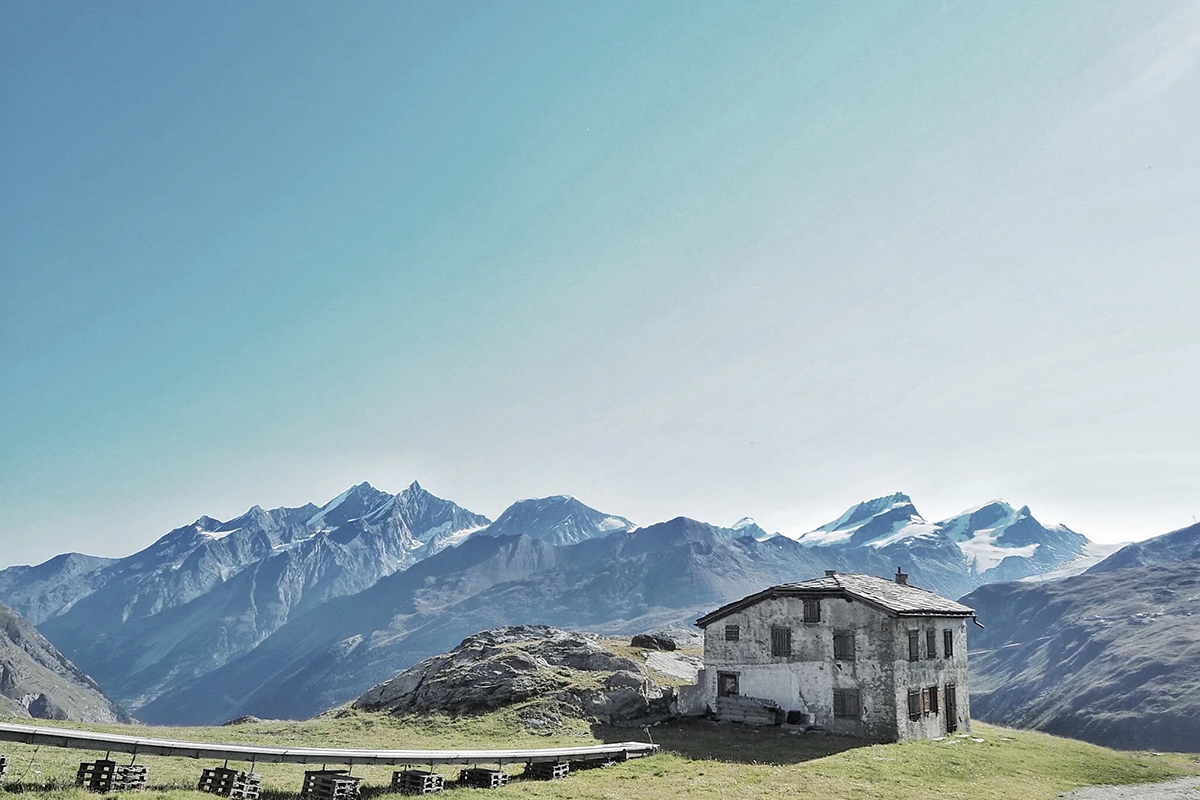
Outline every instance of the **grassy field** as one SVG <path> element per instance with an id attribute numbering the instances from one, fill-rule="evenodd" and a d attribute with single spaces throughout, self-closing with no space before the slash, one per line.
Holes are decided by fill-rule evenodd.
<path id="1" fill-rule="evenodd" d="M 497 798 L 618 798 L 628 800 L 675 797 L 749 800 L 755 798 L 922 800 L 929 798 L 1049 800 L 1065 790 L 1085 785 L 1138 783 L 1200 774 L 1200 763 L 1194 755 L 1120 752 L 1042 734 L 976 724 L 970 736 L 895 745 L 865 746 L 851 739 L 694 721 L 651 728 L 652 737 L 665 748 L 662 755 L 607 768 L 584 771 L 551 783 L 517 781 L 488 795 Z M 269 722 L 224 728 L 128 728 L 73 726 L 200 741 L 380 748 L 537 747 L 646 739 L 641 729 L 590 729 L 578 722 L 548 737 L 521 731 L 515 708 L 483 717 L 455 720 L 440 718 L 400 719 L 374 714 L 338 712 L 307 722 Z M 33 796 L 80 800 L 90 796 L 72 786 L 77 763 L 104 755 L 0 743 L 11 762 L 5 790 Z M 170 800 L 197 800 L 207 796 L 193 790 L 205 761 L 147 756 L 138 760 L 149 767 L 151 789 L 140 797 Z M 296 765 L 259 764 L 267 799 L 278 800 L 298 794 L 305 767 Z M 365 778 L 364 796 L 379 796 L 390 786 L 391 767 L 355 768 L 354 773 Z M 450 795 L 465 797 L 480 790 L 452 789 Z M 456 768 L 446 767 L 442 773 L 456 776 Z"/>

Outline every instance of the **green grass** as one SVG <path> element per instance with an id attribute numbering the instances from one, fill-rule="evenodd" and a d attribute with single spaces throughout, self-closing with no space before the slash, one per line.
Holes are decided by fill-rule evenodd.
<path id="1" fill-rule="evenodd" d="M 893 745 L 867 745 L 844 737 L 796 735 L 779 729 L 755 729 L 698 720 L 652 728 L 653 739 L 665 748 L 662 755 L 608 768 L 583 771 L 551 783 L 517 781 L 488 795 L 495 798 L 619 798 L 629 800 L 688 797 L 718 800 L 872 798 L 891 800 L 936 798 L 1047 800 L 1080 785 L 1145 783 L 1200 773 L 1195 755 L 1113 751 L 1076 741 L 976 723 L 971 736 Z M 370 748 L 459 748 L 538 747 L 645 738 L 641 729 L 589 729 L 581 723 L 571 723 L 548 736 L 522 731 L 518 707 L 481 717 L 453 719 L 440 717 L 400 719 L 378 714 L 335 712 L 307 722 L 271 722 L 222 728 L 177 728 L 71 726 L 199 741 Z M 78 762 L 98 758 L 100 754 L 4 743 L 0 747 L 11 759 L 5 790 L 60 800 L 84 800 L 90 796 L 72 786 Z M 139 797 L 172 800 L 200 800 L 207 796 L 193 790 L 201 769 L 212 762 L 147 756 L 138 760 L 149 766 L 151 789 Z M 278 800 L 298 793 L 305 767 L 297 765 L 259 764 L 268 800 Z M 382 794 L 390 783 L 392 767 L 356 767 L 368 797 Z M 467 798 L 476 790 L 454 789 L 446 796 Z M 455 776 L 457 768 L 445 767 L 442 773 Z"/>

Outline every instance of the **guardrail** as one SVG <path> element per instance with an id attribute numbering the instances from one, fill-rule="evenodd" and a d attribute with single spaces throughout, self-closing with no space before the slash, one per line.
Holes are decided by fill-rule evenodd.
<path id="1" fill-rule="evenodd" d="M 529 764 L 551 762 L 597 762 L 620 761 L 652 755 L 659 751 L 659 745 L 637 742 L 629 742 L 576 747 L 498 750 L 370 750 L 327 748 L 281 748 L 239 744 L 213 744 L 57 728 L 0 723 L 0 741 L 101 752 L 206 759 L 215 759 L 267 763 L 371 765 L 452 764 Z"/>

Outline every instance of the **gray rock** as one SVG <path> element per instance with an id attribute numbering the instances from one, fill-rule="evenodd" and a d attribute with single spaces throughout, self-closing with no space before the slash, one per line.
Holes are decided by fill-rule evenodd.
<path id="1" fill-rule="evenodd" d="M 664 714 L 671 700 L 648 676 L 642 665 L 607 648 L 598 636 L 542 626 L 515 626 L 485 631 L 467 638 L 450 652 L 428 659 L 369 691 L 352 704 L 354 708 L 389 712 L 395 715 L 441 713 L 457 716 L 484 713 L 515 704 L 539 701 L 519 712 L 523 725 L 536 732 L 550 732 L 562 727 L 565 716 L 582 717 L 605 723 L 642 719 L 656 712 Z"/>
<path id="2" fill-rule="evenodd" d="M 639 693 L 646 694 L 648 689 L 648 681 L 646 675 L 624 670 L 615 672 L 607 678 L 605 685 L 607 689 L 629 688 L 638 691 Z"/>
<path id="3" fill-rule="evenodd" d="M 674 640 L 666 636 L 655 634 L 639 634 L 632 637 L 631 642 L 631 646 L 647 649 L 670 651 L 676 650 L 677 646 Z"/>

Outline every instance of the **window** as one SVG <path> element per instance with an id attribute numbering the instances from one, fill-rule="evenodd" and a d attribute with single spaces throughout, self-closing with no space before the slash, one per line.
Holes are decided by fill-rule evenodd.
<path id="1" fill-rule="evenodd" d="M 926 659 L 933 659 L 937 657 L 936 636 L 936 630 L 932 629 L 928 629 L 926 632 Z"/>
<path id="2" fill-rule="evenodd" d="M 947 659 L 952 658 L 954 654 L 954 631 L 951 629 L 945 629 L 943 632 L 944 656 Z"/>
<path id="3" fill-rule="evenodd" d="M 820 613 L 820 601 L 817 599 L 805 599 L 803 602 L 803 618 L 805 623 L 819 623 L 821 618 Z"/>
<path id="4" fill-rule="evenodd" d="M 835 660 L 853 661 L 855 658 L 855 632 L 846 630 L 834 631 L 833 638 L 833 651 Z"/>
<path id="5" fill-rule="evenodd" d="M 922 714 L 922 694 L 920 689 L 910 689 L 908 692 L 908 709 L 910 720 L 917 720 L 921 718 Z"/>
<path id="6" fill-rule="evenodd" d="M 735 624 L 725 625 L 725 641 L 740 641 L 740 626 Z"/>
<path id="7" fill-rule="evenodd" d="M 784 626 L 772 626 L 771 633 L 772 656 L 780 656 L 787 657 L 792 655 L 792 643 L 791 628 Z"/>
<path id="8" fill-rule="evenodd" d="M 931 714 L 931 701 L 929 689 L 921 689 L 922 705 L 922 710 L 925 715 Z"/>
<path id="9" fill-rule="evenodd" d="M 834 718 L 861 719 L 860 693 L 858 689 L 834 689 L 833 696 Z"/>
<path id="10" fill-rule="evenodd" d="M 908 644 L 909 654 L 909 661 L 917 661 L 920 659 L 919 646 L 919 631 L 911 630 L 908 633 L 909 640 Z"/>
<path id="11" fill-rule="evenodd" d="M 929 700 L 929 709 L 927 713 L 938 714 L 939 712 L 939 690 L 937 686 L 932 686 L 927 689 Z"/>

